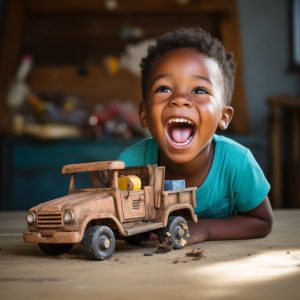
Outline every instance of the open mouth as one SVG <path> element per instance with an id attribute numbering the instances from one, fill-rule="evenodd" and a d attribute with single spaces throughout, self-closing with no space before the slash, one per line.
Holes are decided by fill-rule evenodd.
<path id="1" fill-rule="evenodd" d="M 170 141 L 174 144 L 178 146 L 185 146 L 189 144 L 192 140 L 194 136 L 196 131 L 196 127 L 194 123 L 191 121 L 187 119 L 183 118 L 172 118 L 168 120 L 166 129 L 167 135 Z"/>

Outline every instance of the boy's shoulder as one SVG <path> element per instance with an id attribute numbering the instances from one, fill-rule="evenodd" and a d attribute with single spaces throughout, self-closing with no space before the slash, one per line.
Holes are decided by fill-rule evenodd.
<path id="1" fill-rule="evenodd" d="M 137 151 L 142 151 L 145 149 L 150 147 L 151 148 L 157 147 L 157 145 L 153 137 L 148 137 L 144 138 L 132 145 L 125 149 L 122 153 L 129 153 L 131 154 L 139 152 Z"/>
<path id="2" fill-rule="evenodd" d="M 218 165 L 223 165 L 230 172 L 237 172 L 246 165 L 249 167 L 255 163 L 255 159 L 252 154 L 250 150 L 244 146 L 230 138 L 223 136 L 218 135 L 214 135 L 213 139 L 215 143 L 215 147 L 214 162 Z"/>
<path id="3" fill-rule="evenodd" d="M 158 151 L 158 147 L 155 141 L 152 137 L 148 137 L 139 141 L 121 152 L 118 158 L 119 160 L 123 160 L 125 162 L 126 166 L 136 166 L 150 164 L 155 164 L 157 163 Z"/>
<path id="4" fill-rule="evenodd" d="M 236 155 L 244 157 L 249 150 L 249 149 L 232 139 L 224 136 L 214 134 L 213 141 L 215 142 L 216 148 L 218 148 L 224 152 L 224 151 L 229 153 L 233 155 Z"/>

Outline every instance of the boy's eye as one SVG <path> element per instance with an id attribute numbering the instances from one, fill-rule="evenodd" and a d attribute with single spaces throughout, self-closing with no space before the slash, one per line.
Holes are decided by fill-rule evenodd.
<path id="1" fill-rule="evenodd" d="M 172 92 L 170 88 L 166 86 L 161 86 L 157 88 L 155 92 L 158 93 L 171 93 Z"/>
<path id="2" fill-rule="evenodd" d="M 203 88 L 198 87 L 196 88 L 191 92 L 194 94 L 207 94 L 207 91 Z"/>

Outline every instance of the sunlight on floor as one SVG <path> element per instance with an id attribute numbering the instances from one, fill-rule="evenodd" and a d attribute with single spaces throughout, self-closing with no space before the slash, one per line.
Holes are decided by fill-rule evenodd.
<path id="1" fill-rule="evenodd" d="M 203 278 L 204 275 L 208 282 L 211 279 L 214 285 L 226 285 L 231 283 L 238 284 L 242 284 L 250 282 L 262 282 L 277 279 L 284 276 L 291 275 L 298 272 L 300 276 L 300 250 L 291 251 L 287 250 L 285 251 L 268 252 L 256 255 L 252 255 L 235 261 L 217 263 L 206 266 L 201 266 L 191 271 L 193 276 L 197 275 L 198 278 Z"/>

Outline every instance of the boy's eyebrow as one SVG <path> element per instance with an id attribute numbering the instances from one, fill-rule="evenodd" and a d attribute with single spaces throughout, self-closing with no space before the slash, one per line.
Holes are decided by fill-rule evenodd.
<path id="1" fill-rule="evenodd" d="M 169 77 L 172 75 L 167 73 L 165 74 L 157 75 L 159 76 L 155 77 L 151 82 L 151 85 L 155 84 L 153 83 L 160 79 L 162 78 Z M 213 85 L 212 81 L 207 77 L 199 75 L 195 75 L 197 74 L 191 76 L 196 77 L 194 78 L 204 80 L 206 81 L 211 85 Z"/>
<path id="2" fill-rule="evenodd" d="M 212 85 L 212 81 L 207 77 L 199 75 L 194 75 L 192 76 L 198 79 L 201 79 L 206 81 L 211 85 Z"/>
<path id="3" fill-rule="evenodd" d="M 159 75 L 156 77 L 151 81 L 151 85 L 155 84 L 153 83 L 160 79 L 162 78 L 172 76 L 169 74 L 163 74 Z"/>

